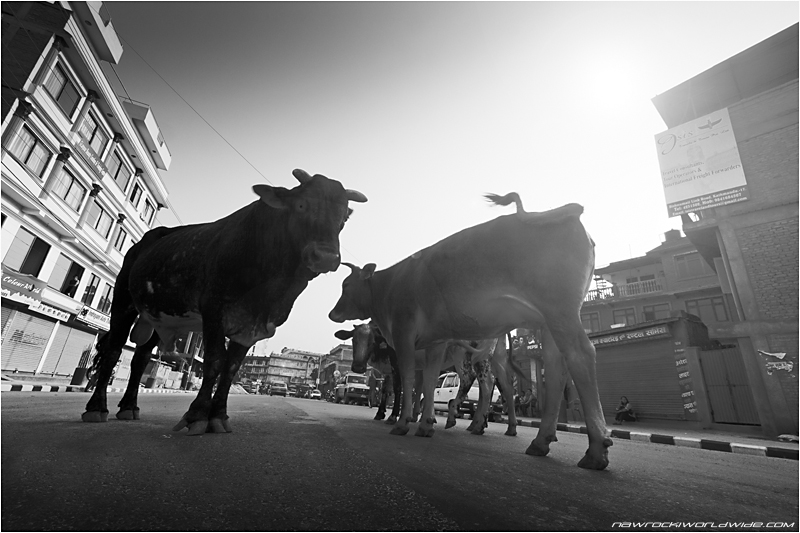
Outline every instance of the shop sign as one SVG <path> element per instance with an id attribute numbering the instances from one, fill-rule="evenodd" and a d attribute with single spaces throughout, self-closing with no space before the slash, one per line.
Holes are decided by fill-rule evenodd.
<path id="1" fill-rule="evenodd" d="M 668 325 L 660 325 L 640 330 L 623 332 L 619 334 L 590 339 L 595 346 L 612 344 L 624 342 L 642 340 L 670 335 Z"/>
<path id="2" fill-rule="evenodd" d="M 719 110 L 661 133 L 655 136 L 658 158 L 668 211 L 670 217 L 747 200 L 749 193 L 736 141 L 727 108 Z"/>
<path id="3" fill-rule="evenodd" d="M 107 331 L 110 329 L 110 316 L 85 305 L 76 317 L 79 320 L 100 329 Z"/>
<path id="4" fill-rule="evenodd" d="M 32 276 L 20 273 L 3 265 L 2 268 L 2 297 L 19 302 L 31 305 L 41 302 L 42 292 L 47 283 Z"/>
<path id="5" fill-rule="evenodd" d="M 37 302 L 36 304 L 29 305 L 29 309 L 48 316 L 52 317 L 64 322 L 68 321 L 70 317 L 70 313 L 61 310 L 50 306 L 41 302 Z"/>

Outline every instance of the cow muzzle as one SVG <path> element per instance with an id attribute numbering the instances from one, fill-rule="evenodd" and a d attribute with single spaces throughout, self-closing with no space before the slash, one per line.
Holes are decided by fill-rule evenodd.
<path id="1" fill-rule="evenodd" d="M 332 272 L 338 269 L 341 261 L 340 254 L 336 251 L 322 247 L 316 244 L 312 243 L 305 248 L 302 255 L 304 264 L 313 272 L 318 273 L 323 273 Z"/>

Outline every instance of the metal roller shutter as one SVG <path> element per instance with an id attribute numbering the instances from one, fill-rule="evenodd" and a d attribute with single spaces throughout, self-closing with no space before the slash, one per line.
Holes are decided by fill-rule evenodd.
<path id="1" fill-rule="evenodd" d="M 92 349 L 96 335 L 72 328 L 64 328 L 70 330 L 69 335 L 60 353 L 51 353 L 48 359 L 52 356 L 57 361 L 54 370 L 56 374 L 65 375 L 69 375 L 73 373 L 85 351 Z"/>
<path id="2" fill-rule="evenodd" d="M 5 335 L 7 326 L 11 324 L 11 320 L 16 313 L 16 311 L 12 309 L 6 307 L 2 307 L 2 337 L 5 338 Z"/>
<path id="3" fill-rule="evenodd" d="M 35 372 L 56 322 L 32 316 L 22 312 L 17 312 L 13 318 L 13 322 L 8 327 L 2 341 L 2 361 L 1 366 L 2 370 L 29 372 Z"/>
<path id="4" fill-rule="evenodd" d="M 621 396 L 626 396 L 632 404 L 637 415 L 643 418 L 660 419 L 686 420 L 671 339 L 658 342 L 637 343 L 597 349 L 597 375 L 599 391 L 604 413 L 608 419 L 613 420 Z"/>
<path id="5" fill-rule="evenodd" d="M 54 373 L 57 364 L 68 338 L 72 328 L 62 323 L 57 330 L 52 344 L 41 370 L 41 374 L 49 374 Z"/>

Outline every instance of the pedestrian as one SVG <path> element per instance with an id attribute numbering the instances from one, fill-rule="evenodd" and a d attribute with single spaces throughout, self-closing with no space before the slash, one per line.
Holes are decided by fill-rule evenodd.
<path id="1" fill-rule="evenodd" d="M 621 396 L 620 403 L 616 408 L 616 413 L 614 425 L 621 425 L 625 421 L 632 422 L 636 421 L 636 416 L 633 410 L 633 407 L 626 396 Z"/>

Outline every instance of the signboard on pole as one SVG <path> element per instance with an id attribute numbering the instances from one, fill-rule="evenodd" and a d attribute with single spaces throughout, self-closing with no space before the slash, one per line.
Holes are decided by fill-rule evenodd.
<path id="1" fill-rule="evenodd" d="M 669 217 L 748 200 L 748 189 L 728 111 L 724 108 L 656 135 L 655 140 Z"/>

